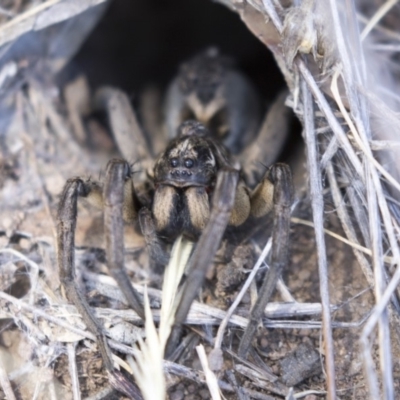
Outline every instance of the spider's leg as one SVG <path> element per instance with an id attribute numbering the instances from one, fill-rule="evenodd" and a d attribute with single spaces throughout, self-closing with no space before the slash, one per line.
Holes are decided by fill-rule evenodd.
<path id="1" fill-rule="evenodd" d="M 135 384 L 126 379 L 121 373 L 113 368 L 112 354 L 109 347 L 103 330 L 99 322 L 94 316 L 85 298 L 76 285 L 75 270 L 75 259 L 74 255 L 75 249 L 75 231 L 77 215 L 77 204 L 79 196 L 87 197 L 90 193 L 91 187 L 90 183 L 84 181 L 79 178 L 74 178 L 68 180 L 63 190 L 58 211 L 57 224 L 57 233 L 58 261 L 60 278 L 67 299 L 74 304 L 82 316 L 88 329 L 95 335 L 103 361 L 105 367 L 109 375 L 110 382 L 115 389 L 120 391 L 133 398 L 138 399 L 142 398 L 138 389 Z"/>
<path id="2" fill-rule="evenodd" d="M 75 238 L 75 232 L 77 213 L 77 204 L 78 196 L 85 196 L 88 194 L 84 182 L 78 178 L 73 178 L 68 180 L 64 188 L 58 212 L 57 230 L 58 260 L 60 279 L 65 291 L 66 298 L 75 305 L 82 316 L 87 326 L 95 335 L 107 370 L 113 370 L 113 365 L 111 355 L 105 336 L 99 323 L 92 313 L 86 300 L 76 285 L 74 256 L 75 250 L 74 246 Z"/>
<path id="3" fill-rule="evenodd" d="M 97 90 L 94 101 L 97 108 L 103 109 L 107 112 L 113 136 L 120 152 L 124 159 L 136 162 L 140 162 L 145 168 L 150 159 L 149 146 L 146 137 L 138 121 L 135 113 L 130 104 L 128 96 L 122 91 L 113 87 L 105 86 Z"/>
<path id="4" fill-rule="evenodd" d="M 156 269 L 165 267 L 168 263 L 169 257 L 156 231 L 155 222 L 149 209 L 145 207 L 142 207 L 139 213 L 139 219 L 142 235 L 143 233 L 150 257 L 150 260 L 155 263 L 155 267 Z"/>
<path id="5" fill-rule="evenodd" d="M 123 160 L 114 159 L 107 164 L 103 195 L 104 201 L 104 222 L 106 246 L 106 253 L 108 266 L 111 273 L 118 284 L 128 303 L 138 314 L 144 320 L 144 310 L 139 295 L 131 284 L 129 278 L 124 269 L 124 221 L 131 212 L 130 219 L 135 219 L 137 206 L 135 204 L 136 200 L 132 183 L 130 167 L 128 163 Z"/>
<path id="6" fill-rule="evenodd" d="M 267 114 L 263 122 L 257 137 L 240 155 L 240 160 L 247 184 L 252 187 L 260 180 L 264 172 L 264 165 L 272 165 L 276 160 L 279 155 L 288 136 L 290 119 L 290 109 L 284 105 L 288 92 L 284 91 L 278 97 L 272 105 Z"/>
<path id="7" fill-rule="evenodd" d="M 212 200 L 212 207 L 209 221 L 203 231 L 194 251 L 190 261 L 190 267 L 184 289 L 176 312 L 175 319 L 167 345 L 166 350 L 166 357 L 169 357 L 175 349 L 180 338 L 182 326 L 190 309 L 192 303 L 198 292 L 203 282 L 208 269 L 211 264 L 218 249 L 226 228 L 229 222 L 230 217 L 235 198 L 235 191 L 238 179 L 238 171 L 223 169 L 218 174 L 214 194 Z"/>
<path id="8" fill-rule="evenodd" d="M 264 179 L 266 187 L 264 191 L 259 185 L 255 190 L 251 199 L 253 204 L 257 204 L 262 201 L 258 197 L 266 196 L 265 203 L 272 201 L 273 205 L 273 237 L 272 252 L 270 264 L 270 268 L 266 274 L 261 288 L 259 296 L 252 310 L 249 323 L 241 340 L 238 351 L 239 357 L 245 358 L 258 325 L 267 304 L 272 294 L 284 266 L 288 264 L 289 256 L 290 211 L 293 198 L 293 188 L 291 172 L 288 166 L 284 164 L 275 164 L 268 170 L 267 175 Z M 260 208 L 253 214 L 261 216 L 266 209 L 262 210 Z"/>

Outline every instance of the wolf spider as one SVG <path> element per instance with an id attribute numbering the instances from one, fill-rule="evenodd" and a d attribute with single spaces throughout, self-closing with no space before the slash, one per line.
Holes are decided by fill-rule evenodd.
<path id="1" fill-rule="evenodd" d="M 165 265 L 167 258 L 167 248 L 180 234 L 197 243 L 192 255 L 183 293 L 166 350 L 166 357 L 170 356 L 179 341 L 182 325 L 219 247 L 226 231 L 240 230 L 244 223 L 264 216 L 273 210 L 273 248 L 270 271 L 266 276 L 259 298 L 252 311 L 250 322 L 242 339 L 239 350 L 241 356 L 245 355 L 283 265 L 287 263 L 290 208 L 292 200 L 292 181 L 289 167 L 283 164 L 275 164 L 265 172 L 262 163 L 271 163 L 285 139 L 287 128 L 287 111 L 283 104 L 284 96 L 280 96 L 262 123 L 261 119 L 262 107 L 252 86 L 227 60 L 212 50 L 201 54 L 182 66 L 178 75 L 171 85 L 166 95 L 164 136 L 158 134 L 158 139 L 163 141 L 165 150 L 154 160 L 151 149 L 156 147 L 143 133 L 125 95 L 116 89 L 106 88 L 101 90 L 96 98 L 107 108 L 114 136 L 122 154 L 148 166 L 138 183 L 133 183 L 132 169 L 126 161 L 117 159 L 110 161 L 106 169 L 104 185 L 77 177 L 67 181 L 62 194 L 58 215 L 58 260 L 61 280 L 68 300 L 75 304 L 88 327 L 96 336 L 106 369 L 114 387 L 133 397 L 134 390 L 114 369 L 110 351 L 102 328 L 76 285 L 74 265 L 74 233 L 76 224 L 78 197 L 84 197 L 103 209 L 106 244 L 106 257 L 109 268 L 131 307 L 144 319 L 144 313 L 141 298 L 132 286 L 124 269 L 124 249 L 123 228 L 124 222 L 139 222 L 140 229 L 145 238 L 151 259 L 157 264 Z"/>

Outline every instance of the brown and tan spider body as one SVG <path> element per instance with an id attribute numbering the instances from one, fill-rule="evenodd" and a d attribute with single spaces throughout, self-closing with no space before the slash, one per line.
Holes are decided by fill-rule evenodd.
<path id="1" fill-rule="evenodd" d="M 158 140 L 164 141 L 164 150 L 155 158 L 150 150 L 156 147 L 151 139 L 145 137 L 129 104 L 127 96 L 117 89 L 103 88 L 96 97 L 108 112 L 114 136 L 123 156 L 141 163 L 147 173 L 133 174 L 129 163 L 123 160 L 113 160 L 109 162 L 103 184 L 79 178 L 70 179 L 64 187 L 58 212 L 58 260 L 61 280 L 68 299 L 76 305 L 90 330 L 96 335 L 106 367 L 116 388 L 131 396 L 137 390 L 125 382 L 120 388 L 121 378 L 114 369 L 106 339 L 102 329 L 75 283 L 74 256 L 74 234 L 77 216 L 78 197 L 85 197 L 93 204 L 103 209 L 107 260 L 109 268 L 131 307 L 143 318 L 144 314 L 140 296 L 134 290 L 124 269 L 124 252 L 123 223 L 138 221 L 152 259 L 164 266 L 168 259 L 168 247 L 178 236 L 183 235 L 198 242 L 191 259 L 191 266 L 176 315 L 166 354 L 170 355 L 176 347 L 185 318 L 225 233 L 227 226 L 237 230 L 250 218 L 260 218 L 274 209 L 274 223 L 273 234 L 277 250 L 272 254 L 271 269 L 276 273 L 265 285 L 265 296 L 260 296 L 260 303 L 252 314 L 251 325 L 254 330 L 277 279 L 277 272 L 287 260 L 288 249 L 289 214 L 292 197 L 291 172 L 285 164 L 276 164 L 266 170 L 262 165 L 274 161 L 273 150 L 278 152 L 286 137 L 287 125 L 287 111 L 284 105 L 284 95 L 280 96 L 262 124 L 259 116 L 260 104 L 253 88 L 244 77 L 214 51 L 209 51 L 196 57 L 182 67 L 179 75 L 170 86 L 166 101 L 166 130 L 159 130 Z M 245 335 L 246 339 L 241 353 L 249 346 L 252 335 Z M 168 137 L 174 129 L 174 137 Z M 135 180 L 139 175 L 143 181 Z"/>
<path id="2" fill-rule="evenodd" d="M 159 233 L 170 240 L 175 240 L 180 234 L 193 239 L 199 236 L 209 220 L 210 216 L 211 198 L 213 194 L 218 172 L 224 168 L 238 169 L 238 164 L 223 145 L 215 140 L 207 129 L 197 121 L 186 121 L 178 129 L 178 137 L 171 141 L 165 150 L 155 162 L 153 178 L 153 182 L 155 189 L 152 208 L 156 228 Z M 235 200 L 229 221 L 229 225 L 238 226 L 244 223 L 251 214 L 260 217 L 268 213 L 272 206 L 273 185 L 269 179 L 264 179 L 260 187 L 253 191 L 245 186 L 241 179 L 236 189 Z"/>

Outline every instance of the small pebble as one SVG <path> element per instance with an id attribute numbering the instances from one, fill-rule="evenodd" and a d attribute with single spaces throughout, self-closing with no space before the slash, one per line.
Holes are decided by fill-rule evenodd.
<path id="1" fill-rule="evenodd" d="M 202 399 L 207 400 L 210 398 L 210 393 L 208 389 L 203 389 L 199 391 L 199 395 L 200 395 Z"/>
<path id="2" fill-rule="evenodd" d="M 197 387 L 195 385 L 191 384 L 192 385 L 187 386 L 187 389 L 189 393 L 194 393 L 196 391 Z"/>
<path id="3" fill-rule="evenodd" d="M 183 400 L 184 398 L 184 394 L 183 390 L 177 390 L 173 392 L 172 392 L 169 397 L 170 400 Z"/>

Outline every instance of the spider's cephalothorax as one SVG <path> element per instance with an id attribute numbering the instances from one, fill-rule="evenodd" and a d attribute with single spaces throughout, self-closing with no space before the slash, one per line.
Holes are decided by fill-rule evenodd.
<path id="1" fill-rule="evenodd" d="M 208 130 L 201 124 L 195 121 L 187 121 L 180 126 L 177 138 L 171 141 L 164 152 L 160 155 L 155 163 L 154 172 L 154 180 L 155 192 L 153 200 L 152 210 L 157 230 L 163 237 L 171 241 L 181 234 L 191 238 L 196 238 L 208 222 L 210 214 L 210 197 L 213 192 L 218 172 L 223 166 L 231 164 L 229 154 L 225 148 L 213 140 Z"/>
<path id="2" fill-rule="evenodd" d="M 154 263 L 164 266 L 168 259 L 168 247 L 180 234 L 198 242 L 194 250 L 166 352 L 168 356 L 172 354 L 179 340 L 182 325 L 219 247 L 227 227 L 232 231 L 241 227 L 246 221 L 255 220 L 274 210 L 273 247 L 270 269 L 257 302 L 252 311 L 251 320 L 239 350 L 244 357 L 281 269 L 288 259 L 288 237 L 292 191 L 291 174 L 287 165 L 275 164 L 265 170 L 264 165 L 273 163 L 286 136 L 287 124 L 287 110 L 284 106 L 285 93 L 278 97 L 261 126 L 259 112 L 262 108 L 249 81 L 214 51 L 207 51 L 184 64 L 169 88 L 166 98 L 166 123 L 170 137 L 166 143 L 160 130 L 162 153 L 153 159 L 149 146 L 154 152 L 154 141 L 144 135 L 124 93 L 114 88 L 103 88 L 96 98 L 108 111 L 113 132 L 121 154 L 142 164 L 142 173 L 132 174 L 131 167 L 126 161 L 118 159 L 109 161 L 103 184 L 79 178 L 68 179 L 62 194 L 58 214 L 57 235 L 60 278 L 68 299 L 75 304 L 89 329 L 95 334 L 107 369 L 114 386 L 129 396 L 134 396 L 135 389 L 114 369 L 110 350 L 102 328 L 76 285 L 74 259 L 74 237 L 77 215 L 78 197 L 84 197 L 104 210 L 104 224 L 107 264 L 130 306 L 144 319 L 144 313 L 140 296 L 132 286 L 124 269 L 124 223 L 138 223 Z"/>
<path id="3" fill-rule="evenodd" d="M 228 153 L 221 148 L 217 150 L 217 145 L 211 138 L 208 130 L 202 125 L 195 121 L 186 121 L 179 129 L 177 138 L 171 141 L 164 152 L 159 156 L 155 163 L 154 172 L 154 181 L 155 185 L 162 185 L 164 184 L 180 188 L 191 186 L 199 186 L 211 188 L 214 183 L 218 169 L 221 167 L 221 155 L 225 156 L 227 164 Z"/>

